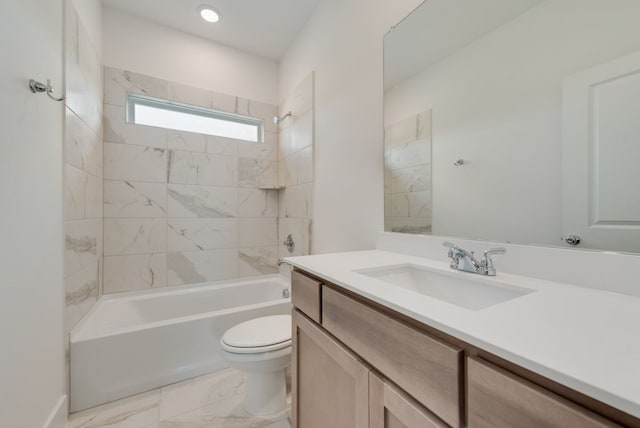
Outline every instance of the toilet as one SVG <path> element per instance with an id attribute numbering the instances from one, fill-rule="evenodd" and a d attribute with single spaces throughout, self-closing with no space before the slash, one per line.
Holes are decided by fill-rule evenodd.
<path id="1" fill-rule="evenodd" d="M 220 341 L 222 358 L 232 367 L 244 373 L 246 382 L 244 408 L 249 413 L 256 416 L 276 414 L 286 409 L 286 369 L 291 363 L 291 315 L 277 315 L 253 319 L 237 325 L 227 330 Z"/>

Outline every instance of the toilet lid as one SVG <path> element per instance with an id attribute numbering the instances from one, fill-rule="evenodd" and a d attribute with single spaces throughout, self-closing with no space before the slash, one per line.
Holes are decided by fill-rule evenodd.
<path id="1" fill-rule="evenodd" d="M 291 341 L 291 328 L 292 323 L 290 315 L 278 315 L 274 316 L 263 317 L 250 320 L 237 325 L 228 330 L 222 337 L 223 344 L 235 348 L 255 348 L 272 347 L 272 345 L 283 344 Z"/>

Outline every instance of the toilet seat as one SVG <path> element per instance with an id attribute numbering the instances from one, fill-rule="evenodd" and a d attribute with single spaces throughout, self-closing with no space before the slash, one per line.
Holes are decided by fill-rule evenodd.
<path id="1" fill-rule="evenodd" d="M 220 341 L 222 349 L 230 353 L 243 354 L 255 354 L 280 350 L 291 346 L 291 315 L 277 315 L 273 316 L 263 317 L 250 320 L 237 325 L 226 332 Z"/>

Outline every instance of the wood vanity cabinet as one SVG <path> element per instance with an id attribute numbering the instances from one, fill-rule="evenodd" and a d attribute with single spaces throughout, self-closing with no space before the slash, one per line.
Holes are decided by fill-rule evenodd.
<path id="1" fill-rule="evenodd" d="M 520 428 L 556 427 L 565 428 L 640 427 L 640 420 L 625 413 L 533 373 L 441 332 L 305 273 L 295 270 L 292 279 L 293 320 L 292 379 L 292 420 L 294 428 L 429 428 L 433 427 Z"/>
<path id="2" fill-rule="evenodd" d="M 594 413 L 501 368 L 477 358 L 467 358 L 469 427 L 482 428 L 505 428 L 517 426 L 521 428 L 554 427 L 561 428 L 565 427 L 598 428 L 619 426 Z"/>
<path id="3" fill-rule="evenodd" d="M 304 275 L 297 271 L 293 271 L 291 280 L 292 286 L 292 294 L 291 296 L 293 305 L 304 313 L 310 318 L 317 323 L 321 323 L 321 311 L 320 307 L 321 303 L 321 282 L 317 280 Z"/>
<path id="4" fill-rule="evenodd" d="M 420 402 L 429 403 L 428 408 L 454 428 L 462 426 L 461 402 L 461 386 L 462 350 L 434 338 L 397 320 L 391 318 L 330 288 L 324 288 L 322 293 L 323 327 L 388 378 Z"/>
<path id="5" fill-rule="evenodd" d="M 444 428 L 449 427 L 415 400 L 388 380 L 373 372 L 369 373 L 369 382 L 370 428 L 401 428 L 412 427 L 435 428 Z"/>
<path id="6" fill-rule="evenodd" d="M 367 428 L 369 424 L 369 375 L 370 367 L 318 327 L 298 311 L 293 310 L 292 387 L 293 404 L 292 409 L 293 427 L 318 428 Z"/>

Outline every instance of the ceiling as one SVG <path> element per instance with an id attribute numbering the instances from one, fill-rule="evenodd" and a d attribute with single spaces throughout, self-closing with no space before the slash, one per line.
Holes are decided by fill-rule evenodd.
<path id="1" fill-rule="evenodd" d="M 279 60 L 312 14 L 320 0 L 111 0 L 102 0 L 103 5 L 179 30 L 195 35 L 235 48 L 272 59 Z M 219 22 L 212 24 L 200 19 L 197 8 L 202 5 L 209 5 L 219 12 L 221 18 Z"/>

